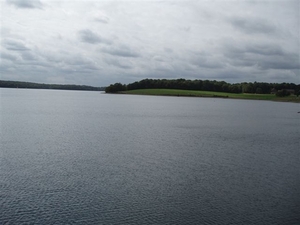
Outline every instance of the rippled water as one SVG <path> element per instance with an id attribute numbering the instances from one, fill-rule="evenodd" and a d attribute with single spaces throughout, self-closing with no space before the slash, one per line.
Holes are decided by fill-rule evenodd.
<path id="1" fill-rule="evenodd" d="M 38 90 L 0 89 L 1 111 L 0 224 L 300 224 L 300 176 L 299 151 L 300 123 L 299 104 L 262 101 L 196 98 L 114 95 L 92 92 Z"/>

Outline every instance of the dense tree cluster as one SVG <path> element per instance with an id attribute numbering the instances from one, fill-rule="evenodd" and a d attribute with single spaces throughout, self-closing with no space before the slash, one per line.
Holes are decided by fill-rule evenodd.
<path id="1" fill-rule="evenodd" d="M 127 85 L 123 85 L 120 83 L 113 84 L 107 87 L 105 90 L 108 93 L 113 93 L 121 91 L 129 90 L 142 89 L 175 89 L 192 90 L 213 91 L 217 92 L 240 93 L 248 93 L 267 94 L 271 93 L 272 89 L 277 90 L 292 89 L 296 92 L 300 91 L 300 86 L 293 83 L 269 83 L 259 82 L 249 83 L 245 82 L 241 83 L 231 84 L 224 81 L 208 80 L 197 80 L 175 79 L 170 80 L 166 79 L 145 79 Z"/>
<path id="2" fill-rule="evenodd" d="M 70 85 L 50 84 L 44 84 L 28 82 L 12 81 L 8 81 L 0 80 L 0 87 L 5 88 L 19 88 L 38 89 L 51 89 L 70 90 L 77 90 L 96 91 L 102 91 L 106 88 L 104 87 L 95 87 L 83 85 Z"/>
<path id="3" fill-rule="evenodd" d="M 277 97 L 282 97 L 289 96 L 291 93 L 284 89 L 277 91 L 276 94 Z"/>
<path id="4" fill-rule="evenodd" d="M 114 84 L 113 84 L 105 88 L 105 92 L 108 93 L 114 93 L 127 90 L 127 86 L 125 85 L 120 84 L 122 83 L 116 83 Z"/>

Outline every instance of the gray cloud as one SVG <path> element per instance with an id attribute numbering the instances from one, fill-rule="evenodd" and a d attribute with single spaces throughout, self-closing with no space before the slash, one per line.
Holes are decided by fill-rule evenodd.
<path id="1" fill-rule="evenodd" d="M 107 58 L 103 60 L 107 63 L 107 64 L 111 66 L 116 67 L 123 69 L 131 69 L 132 67 L 131 63 L 127 61 L 128 62 L 124 62 L 117 59 L 116 59 Z"/>
<path id="2" fill-rule="evenodd" d="M 94 21 L 106 24 L 109 22 L 108 18 L 95 18 Z"/>
<path id="3" fill-rule="evenodd" d="M 100 50 L 102 50 L 102 52 L 112 55 L 122 57 L 138 57 L 140 56 L 138 52 L 131 48 L 125 45 L 120 45 L 118 46 L 104 47 Z"/>
<path id="4" fill-rule="evenodd" d="M 38 0 L 6 0 L 6 2 L 12 5 L 13 5 L 18 8 L 37 8 L 41 9 L 43 6 L 43 4 Z"/>
<path id="5" fill-rule="evenodd" d="M 8 53 L 3 52 L 0 54 L 0 58 L 2 59 L 5 59 L 10 61 L 14 61 L 17 60 L 17 57 L 14 55 Z"/>
<path id="6" fill-rule="evenodd" d="M 299 73 L 300 67 L 300 59 L 299 55 L 291 53 L 285 53 L 284 55 L 280 56 L 274 56 L 266 58 L 258 62 L 259 67 L 266 70 L 267 69 L 287 70 L 298 70 L 298 74 Z"/>
<path id="7" fill-rule="evenodd" d="M 94 21 L 97 22 L 103 23 L 104 24 L 108 24 L 109 22 L 109 18 L 105 16 L 100 15 L 102 16 L 98 15 L 94 17 Z"/>
<path id="8" fill-rule="evenodd" d="M 279 45 L 263 43 L 259 44 L 260 43 L 242 43 L 239 41 L 234 41 L 230 42 L 226 41 L 227 42 L 223 44 L 223 51 L 225 55 L 231 58 L 238 59 L 243 59 L 247 54 L 251 54 L 265 56 L 270 56 L 274 55 L 281 56 L 285 55 L 284 51 L 283 50 Z"/>
<path id="9" fill-rule="evenodd" d="M 36 60 L 37 58 L 30 52 L 25 51 L 24 53 L 23 51 L 21 55 L 23 60 L 30 61 Z"/>
<path id="10" fill-rule="evenodd" d="M 206 68 L 215 69 L 221 68 L 224 66 L 222 62 L 212 55 L 209 54 L 204 52 L 192 52 L 190 61 L 192 64 L 202 68 Z"/>
<path id="11" fill-rule="evenodd" d="M 51 82 L 85 84 L 104 86 L 116 82 L 132 82 L 146 78 L 172 78 L 224 80 L 228 82 L 252 82 L 256 81 L 275 82 L 279 81 L 299 83 L 300 78 L 299 63 L 299 10 L 297 1 L 256 1 L 255 5 L 247 1 L 241 1 L 237 4 L 231 1 L 191 1 L 187 4 L 181 1 L 142 1 L 137 3 L 129 1 L 48 1 L 46 10 L 24 10 L 44 7 L 43 1 L 26 0 L 5 0 L 0 2 L 1 12 L 1 44 L 0 48 L 1 66 L 1 78 L 38 82 Z"/>
<path id="12" fill-rule="evenodd" d="M 240 31 L 247 34 L 251 34 L 255 35 L 260 33 L 263 34 L 271 34 L 276 32 L 276 27 L 272 24 L 263 19 L 255 18 L 254 18 L 233 17 L 228 20 L 231 25 Z"/>
<path id="13" fill-rule="evenodd" d="M 78 34 L 81 41 L 84 42 L 91 44 L 97 44 L 100 43 L 109 44 L 113 43 L 109 40 L 104 38 L 99 35 L 88 29 L 86 29 L 78 31 Z"/>
<path id="14" fill-rule="evenodd" d="M 105 12 L 98 10 L 93 13 L 92 14 L 92 21 L 101 23 L 106 24 L 108 24 L 110 19 L 109 18 L 106 14 Z"/>
<path id="15" fill-rule="evenodd" d="M 259 68 L 263 70 L 273 69 L 282 70 L 289 70 L 300 69 L 300 60 L 299 54 L 294 53 L 283 50 L 279 45 L 271 44 L 258 44 L 252 43 L 240 44 L 237 42 L 235 43 L 228 43 L 224 45 L 224 55 L 229 63 L 234 66 L 251 67 L 255 67 Z"/>
<path id="16" fill-rule="evenodd" d="M 265 44 L 258 44 L 254 45 L 248 45 L 246 48 L 246 52 L 252 53 L 255 54 L 263 55 L 267 56 L 274 55 L 284 55 L 284 51 L 283 50 L 279 45 Z"/>
<path id="17" fill-rule="evenodd" d="M 4 40 L 3 43 L 4 48 L 8 49 L 6 50 L 17 51 L 26 51 L 31 49 L 27 48 L 25 44 L 19 41 L 11 40 Z"/>
<path id="18" fill-rule="evenodd" d="M 174 51 L 170 48 L 164 48 L 164 51 L 168 53 L 172 53 Z"/>

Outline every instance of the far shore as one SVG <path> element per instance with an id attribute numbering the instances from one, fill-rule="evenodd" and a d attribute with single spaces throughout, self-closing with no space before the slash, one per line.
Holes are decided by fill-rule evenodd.
<path id="1" fill-rule="evenodd" d="M 272 94 L 259 94 L 241 93 L 239 94 L 222 92 L 200 91 L 187 90 L 171 89 L 136 89 L 138 90 L 134 90 L 118 92 L 118 94 L 123 94 L 142 95 L 163 96 L 186 97 L 198 97 L 221 98 L 235 99 L 254 100 L 266 100 L 270 101 L 289 102 L 300 103 L 300 97 L 295 95 L 292 95 L 284 97 L 277 97 L 276 95 Z"/>

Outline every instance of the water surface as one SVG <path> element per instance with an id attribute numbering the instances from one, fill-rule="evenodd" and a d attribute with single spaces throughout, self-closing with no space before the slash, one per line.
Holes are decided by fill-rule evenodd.
<path id="1" fill-rule="evenodd" d="M 0 151 L 1 160 L 0 169 L 0 224 L 299 224 L 300 192 L 300 176 L 299 151 L 300 123 L 299 104 L 262 101 L 201 98 L 120 95 L 112 95 L 95 92 L 44 90 L 0 89 L 1 136 Z"/>

